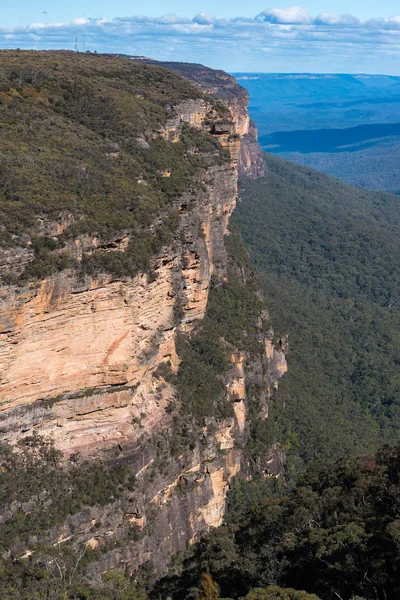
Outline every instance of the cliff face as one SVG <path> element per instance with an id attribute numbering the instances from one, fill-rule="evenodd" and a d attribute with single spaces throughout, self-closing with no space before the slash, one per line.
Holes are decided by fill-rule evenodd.
<path id="1" fill-rule="evenodd" d="M 109 276 L 81 281 L 71 272 L 64 272 L 25 288 L 5 288 L 2 297 L 0 318 L 1 328 L 0 350 L 2 381 L 0 396 L 3 440 L 10 441 L 35 430 L 53 436 L 57 446 L 65 452 L 89 451 L 129 440 L 135 435 L 132 420 L 141 412 L 140 405 L 152 406 L 152 376 L 160 363 L 170 361 L 176 370 L 179 362 L 175 348 L 175 335 L 178 327 L 189 333 L 192 323 L 204 317 L 211 275 L 215 272 L 223 274 L 226 264 L 226 254 L 223 242 L 229 217 L 235 205 L 237 194 L 237 173 L 241 140 L 234 138 L 237 126 L 231 122 L 229 131 L 217 134 L 219 142 L 231 150 L 231 161 L 225 165 L 213 167 L 203 173 L 202 189 L 197 191 L 194 208 L 187 212 L 184 207 L 190 199 L 181 197 L 181 220 L 179 245 L 165 248 L 154 260 L 155 276 L 151 282 L 146 275 L 117 280 Z M 210 108 L 205 103 L 192 101 L 176 107 L 176 116 L 170 119 L 160 135 L 170 139 L 178 138 L 184 122 L 201 128 Z M 178 292 L 183 312 L 178 322 L 173 313 Z M 150 409 L 149 426 L 158 427 L 155 411 Z"/>
<path id="2" fill-rule="evenodd" d="M 101 523 L 93 535 L 93 523 L 100 518 L 95 507 L 51 532 L 52 538 L 74 540 L 102 550 L 102 557 L 93 567 L 94 572 L 102 571 L 127 563 L 133 567 L 152 559 L 160 572 L 166 568 L 170 556 L 194 541 L 203 530 L 221 525 L 229 483 L 245 464 L 241 448 L 248 438 L 248 383 L 257 384 L 265 417 L 270 390 L 286 370 L 284 351 L 274 348 L 272 331 L 263 332 L 263 323 L 259 324 L 258 338 L 265 344 L 265 354 L 254 364 L 245 352 L 231 348 L 231 368 L 224 378 L 227 402 L 233 406 L 232 417 L 206 419 L 192 450 L 171 458 L 169 441 L 173 432 L 173 412 L 168 410 L 178 395 L 174 386 L 159 374 L 160 365 L 169 364 L 173 372 L 178 372 L 180 361 L 176 346 L 177 332 L 189 335 L 206 313 L 212 276 L 223 282 L 227 276 L 227 254 L 224 243 L 229 219 L 237 200 L 239 173 L 262 174 L 263 165 L 256 142 L 256 132 L 247 114 L 247 93 L 225 74 L 208 70 L 196 66 L 184 73 L 210 94 L 221 97 L 225 107 L 224 119 L 213 113 L 206 99 L 188 99 L 174 107 L 166 124 L 152 135 L 172 142 L 179 141 L 185 124 L 210 133 L 230 154 L 230 160 L 205 168 L 194 194 L 184 194 L 179 199 L 180 224 L 172 244 L 164 247 L 153 260 L 154 276 L 140 274 L 132 278 L 107 275 L 78 277 L 71 269 L 24 286 L 2 285 L 0 304 L 0 425 L 1 439 L 12 444 L 34 432 L 53 438 L 57 448 L 67 455 L 78 452 L 91 456 L 101 451 L 117 449 L 116 463 L 128 462 L 135 466 L 138 487 L 101 513 Z M 281 467 L 279 453 L 271 450 L 271 473 L 278 473 Z M 98 241 L 75 238 L 74 245 L 78 252 L 83 245 L 94 248 Z M 124 251 L 124 239 L 118 239 L 110 251 Z M 140 540 L 131 541 L 132 528 L 141 530 Z"/>
<path id="3" fill-rule="evenodd" d="M 238 175 L 255 178 L 265 176 L 265 165 L 258 142 L 258 133 L 255 124 L 251 121 L 248 111 L 249 96 L 247 90 L 238 84 L 235 78 L 222 71 L 208 68 L 198 64 L 167 62 L 148 61 L 152 64 L 159 64 L 178 73 L 196 84 L 204 92 L 220 99 L 228 106 L 237 130 L 241 137 L 240 150 L 240 159 L 238 165 Z"/>

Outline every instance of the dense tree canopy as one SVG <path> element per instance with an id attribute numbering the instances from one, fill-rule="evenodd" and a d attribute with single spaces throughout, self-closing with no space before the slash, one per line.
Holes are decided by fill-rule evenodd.
<path id="1" fill-rule="evenodd" d="M 271 487 L 261 497 L 247 498 L 241 503 L 233 496 L 226 524 L 201 541 L 190 556 L 184 561 L 182 574 L 168 577 L 160 582 L 153 593 L 154 598 L 163 598 L 168 590 L 174 600 L 194 597 L 201 571 L 208 572 L 221 588 L 221 596 L 225 598 L 246 598 L 253 600 L 308 598 L 307 594 L 315 594 L 324 600 L 363 598 L 374 600 L 396 600 L 400 593 L 400 448 L 383 448 L 373 457 L 340 459 L 336 464 L 318 469 L 310 468 L 292 492 L 283 496 Z M 271 584 L 285 589 L 268 588 Z M 253 588 L 266 588 L 262 593 Z"/>
<path id="2" fill-rule="evenodd" d="M 400 205 L 399 196 L 375 193 L 351 187 L 320 173 L 295 165 L 266 154 L 268 173 L 263 179 L 242 181 L 241 200 L 233 218 L 241 232 L 259 273 L 273 325 L 279 334 L 289 334 L 288 373 L 281 382 L 277 401 L 272 408 L 268 422 L 259 425 L 255 433 L 259 441 L 279 439 L 292 459 L 288 464 L 296 473 L 301 468 L 300 461 L 331 458 L 341 454 L 368 451 L 384 442 L 398 443 L 400 428 L 400 257 L 399 234 Z"/>
<path id="3" fill-rule="evenodd" d="M 101 271 L 127 276 L 151 269 L 151 258 L 171 237 L 178 223 L 178 211 L 174 203 L 185 191 L 189 197 L 200 183 L 200 172 L 208 166 L 228 159 L 228 154 L 212 136 L 186 127 L 176 144 L 159 135 L 168 119 L 174 115 L 173 107 L 189 99 L 198 99 L 203 96 L 193 84 L 166 69 L 113 57 L 67 52 L 38 52 L 2 51 L 0 55 L 0 109 L 2 128 L 0 144 L 0 247 L 28 246 L 35 251 L 35 260 L 26 267 L 21 279 L 35 279 L 71 267 L 90 273 Z M 84 235 L 97 237 L 104 245 L 95 252 L 85 252 L 79 266 L 68 242 Z M 106 252 L 107 245 L 130 232 L 130 242 L 125 252 Z M 219 106 L 217 112 L 226 113 L 226 108 Z"/>

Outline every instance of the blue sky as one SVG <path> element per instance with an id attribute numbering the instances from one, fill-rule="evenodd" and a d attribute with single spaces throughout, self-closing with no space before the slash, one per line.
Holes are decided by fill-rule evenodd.
<path id="1" fill-rule="evenodd" d="M 1 0 L 0 17 L 0 48 L 14 47 L 43 49 L 54 48 L 73 48 L 78 37 L 79 49 L 144 55 L 163 60 L 195 61 L 230 71 L 296 72 L 360 72 L 400 74 L 400 0 L 382 0 L 378 3 L 358 0 L 310 0 L 293 7 L 287 1 L 225 0 L 158 0 L 145 2 L 134 0 L 62 0 Z"/>

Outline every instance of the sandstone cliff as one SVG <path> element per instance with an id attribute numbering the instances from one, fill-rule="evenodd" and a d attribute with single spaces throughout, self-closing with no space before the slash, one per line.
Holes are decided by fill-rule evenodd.
<path id="1" fill-rule="evenodd" d="M 255 125 L 250 118 L 248 111 L 249 96 L 247 90 L 238 84 L 235 78 L 220 70 L 214 70 L 198 64 L 167 62 L 148 61 L 152 64 L 159 64 L 173 70 L 198 85 L 202 91 L 220 99 L 228 106 L 235 123 L 237 131 L 240 135 L 240 159 L 238 165 L 238 175 L 256 178 L 265 175 L 265 165 L 258 142 L 258 133 Z"/>
<path id="2" fill-rule="evenodd" d="M 172 107 L 165 125 L 150 134 L 174 144 L 179 141 L 186 124 L 213 137 L 229 154 L 229 159 L 204 168 L 195 190 L 177 197 L 175 203 L 181 219 L 172 243 L 164 246 L 152 260 L 153 274 L 140 273 L 133 278 L 106 274 L 78 276 L 71 268 L 26 285 L 4 284 L 1 289 L 0 310 L 0 439 L 11 444 L 35 432 L 52 439 L 65 456 L 77 452 L 90 456 L 109 450 L 116 464 L 125 462 L 134 465 L 137 476 L 136 490 L 100 513 L 95 506 L 49 533 L 51 539 L 78 541 L 102 552 L 93 569 L 96 573 L 127 563 L 133 568 L 151 559 L 160 572 L 166 569 L 170 556 L 196 540 L 201 532 L 222 523 L 230 480 L 246 465 L 242 450 L 248 436 L 249 384 L 259 392 L 260 411 L 267 417 L 269 392 L 287 368 L 283 350 L 276 348 L 266 318 L 258 320 L 256 338 L 266 349 L 257 358 L 229 343 L 231 369 L 224 375 L 225 402 L 234 409 L 230 417 L 206 417 L 191 448 L 171 458 L 170 442 L 174 432 L 174 410 L 168 410 L 177 400 L 176 386 L 159 372 L 163 364 L 177 374 L 181 360 L 176 347 L 177 334 L 189 336 L 206 314 L 212 278 L 224 283 L 228 275 L 228 259 L 224 239 L 237 198 L 239 174 L 262 175 L 263 164 L 256 141 L 256 132 L 247 113 L 247 93 L 228 75 L 195 66 L 165 65 L 192 79 L 205 92 L 221 99 L 224 109 L 218 112 L 205 97 L 187 99 Z M 78 257 L 85 251 L 94 252 L 100 241 L 80 236 L 71 243 Z M 265 474 L 278 473 L 283 459 L 276 448 L 265 461 Z M 128 231 L 108 245 L 108 251 L 124 252 L 131 236 Z M 8 269 L 13 257 L 4 250 L 3 263 Z M 63 229 L 62 222 L 48 224 L 53 233 Z M 131 529 L 140 530 L 139 539 L 132 540 Z M 29 261 L 29 246 L 23 255 Z"/>

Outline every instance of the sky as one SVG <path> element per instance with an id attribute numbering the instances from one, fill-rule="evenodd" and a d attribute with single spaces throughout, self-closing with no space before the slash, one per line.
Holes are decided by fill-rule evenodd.
<path id="1" fill-rule="evenodd" d="M 267 0 L 150 0 L 146 2 L 138 0 L 0 0 L 0 48 L 74 49 L 77 42 L 79 51 L 113 52 L 147 56 L 161 60 L 197 62 L 232 72 L 310 72 L 383 73 L 400 75 L 400 0 L 382 0 L 378 3 L 367 0 L 305 0 L 299 5 L 290 5 L 287 1 L 273 0 L 268 4 Z"/>

